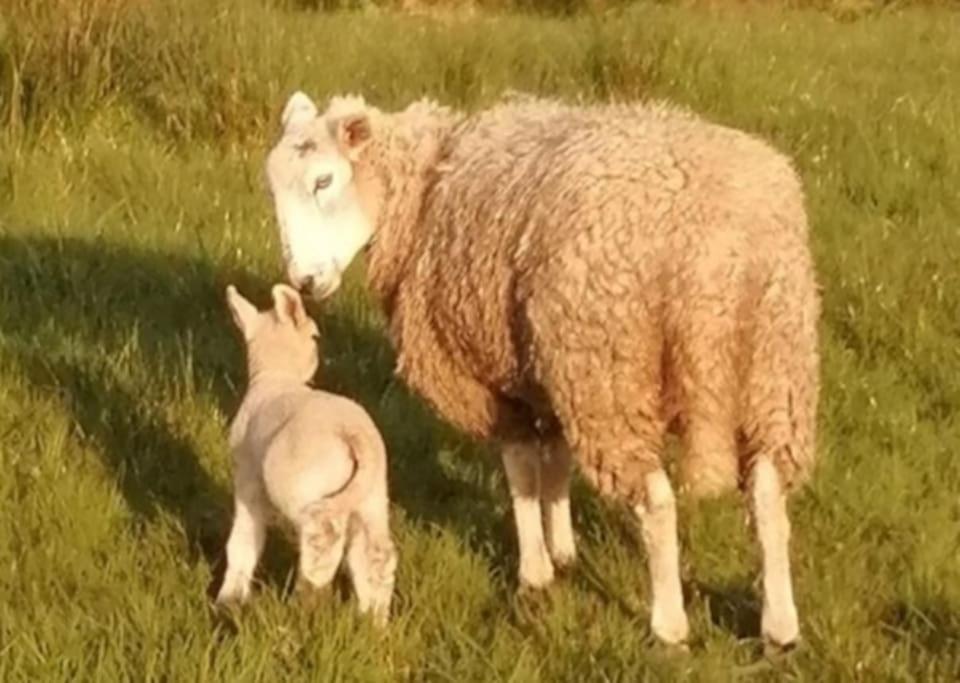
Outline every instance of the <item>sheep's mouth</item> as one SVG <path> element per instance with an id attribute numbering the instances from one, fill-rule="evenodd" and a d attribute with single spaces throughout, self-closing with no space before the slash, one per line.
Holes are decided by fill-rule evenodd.
<path id="1" fill-rule="evenodd" d="M 321 282 L 316 282 L 311 289 L 307 293 L 311 299 L 317 302 L 324 301 L 333 295 L 340 287 L 342 278 L 339 271 L 329 279 Z"/>

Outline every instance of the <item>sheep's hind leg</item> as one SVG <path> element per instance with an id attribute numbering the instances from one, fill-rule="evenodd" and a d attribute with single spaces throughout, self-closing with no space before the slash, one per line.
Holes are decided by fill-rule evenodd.
<path id="1" fill-rule="evenodd" d="M 789 547 L 790 525 L 786 507 L 786 495 L 775 465 L 769 457 L 760 456 L 754 465 L 751 492 L 751 508 L 763 556 L 763 604 L 761 628 L 764 638 L 778 646 L 787 647 L 795 642 L 799 633 L 797 610 L 794 602 L 789 563 Z"/>
<path id="2" fill-rule="evenodd" d="M 557 567 L 567 567 L 573 564 L 576 558 L 575 538 L 572 523 L 569 492 L 572 475 L 573 463 L 572 455 L 567 444 L 559 439 L 548 445 L 541 467 L 541 501 L 546 542 L 550 556 Z"/>
<path id="3" fill-rule="evenodd" d="M 644 476 L 644 500 L 634 508 L 641 521 L 643 538 L 648 558 L 648 564 L 652 587 L 651 629 L 658 638 L 670 644 L 677 644 L 686 640 L 689 628 L 684 608 L 679 569 L 679 553 L 675 497 L 668 477 L 662 469 L 657 469 Z"/>
<path id="4" fill-rule="evenodd" d="M 216 600 L 217 604 L 226 604 L 232 602 L 243 602 L 248 598 L 253 575 L 264 546 L 266 535 L 266 503 L 258 486 L 241 484 L 237 488 L 235 496 L 235 514 L 229 538 L 226 546 L 227 568 Z"/>
<path id="5" fill-rule="evenodd" d="M 541 451 L 534 442 L 511 442 L 504 445 L 501 455 L 511 495 L 520 556 L 519 578 L 521 586 L 531 588 L 543 588 L 554 579 L 554 568 L 545 542 L 541 503 L 540 469 Z"/>
<path id="6" fill-rule="evenodd" d="M 385 508 L 382 513 L 372 518 L 363 519 L 355 517 L 351 524 L 351 532 L 347 550 L 347 563 L 361 613 L 372 613 L 376 625 L 383 626 L 388 621 L 394 588 L 397 562 L 397 554 L 389 532 Z"/>
<path id="7" fill-rule="evenodd" d="M 308 509 L 300 525 L 300 577 L 303 582 L 299 588 L 318 591 L 327 587 L 333 579 L 343 558 L 345 544 L 348 514 L 329 511 L 318 505 L 318 509 Z"/>

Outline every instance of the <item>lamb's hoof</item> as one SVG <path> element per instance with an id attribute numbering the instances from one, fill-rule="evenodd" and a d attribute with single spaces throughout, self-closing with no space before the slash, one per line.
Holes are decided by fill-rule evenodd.
<path id="1" fill-rule="evenodd" d="M 383 630 L 388 626 L 390 619 L 390 611 L 388 606 L 374 606 L 361 610 L 361 614 L 368 619 L 377 630 Z"/>
<path id="2" fill-rule="evenodd" d="M 553 581 L 555 577 L 554 567 L 548 556 L 545 555 L 536 562 L 528 562 L 521 565 L 519 573 L 519 582 L 521 591 L 537 591 L 542 590 L 549 586 Z"/>
<path id="3" fill-rule="evenodd" d="M 248 601 L 250 593 L 250 587 L 238 581 L 231 580 L 231 578 L 227 576 L 214 602 L 214 606 L 219 610 L 234 610 L 240 607 Z"/>
<path id="4" fill-rule="evenodd" d="M 333 593 L 332 584 L 328 584 L 319 588 L 305 579 L 299 579 L 295 587 L 295 591 L 296 600 L 308 610 L 312 610 L 329 601 Z"/>

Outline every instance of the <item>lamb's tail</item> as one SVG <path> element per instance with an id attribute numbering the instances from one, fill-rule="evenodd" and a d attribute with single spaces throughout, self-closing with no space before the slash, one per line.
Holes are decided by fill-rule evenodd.
<path id="1" fill-rule="evenodd" d="M 345 484 L 339 489 L 306 506 L 303 512 L 310 516 L 326 514 L 347 512 L 356 508 L 373 490 L 379 480 L 384 476 L 386 464 L 385 446 L 378 433 L 365 430 L 343 431 L 341 436 L 348 447 L 353 469 Z"/>

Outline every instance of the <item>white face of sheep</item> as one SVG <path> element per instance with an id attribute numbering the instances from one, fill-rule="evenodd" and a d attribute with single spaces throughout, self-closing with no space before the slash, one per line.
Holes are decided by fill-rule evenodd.
<path id="1" fill-rule="evenodd" d="M 266 174 L 279 226 L 287 277 L 293 287 L 318 301 L 334 293 L 340 285 L 343 272 L 357 254 L 372 239 L 374 219 L 364 210 L 354 176 L 354 164 L 371 136 L 370 121 L 362 106 L 340 115 L 329 112 L 321 117 L 315 104 L 303 93 L 297 92 L 288 100 L 282 116 L 282 137 L 266 158 Z"/>

